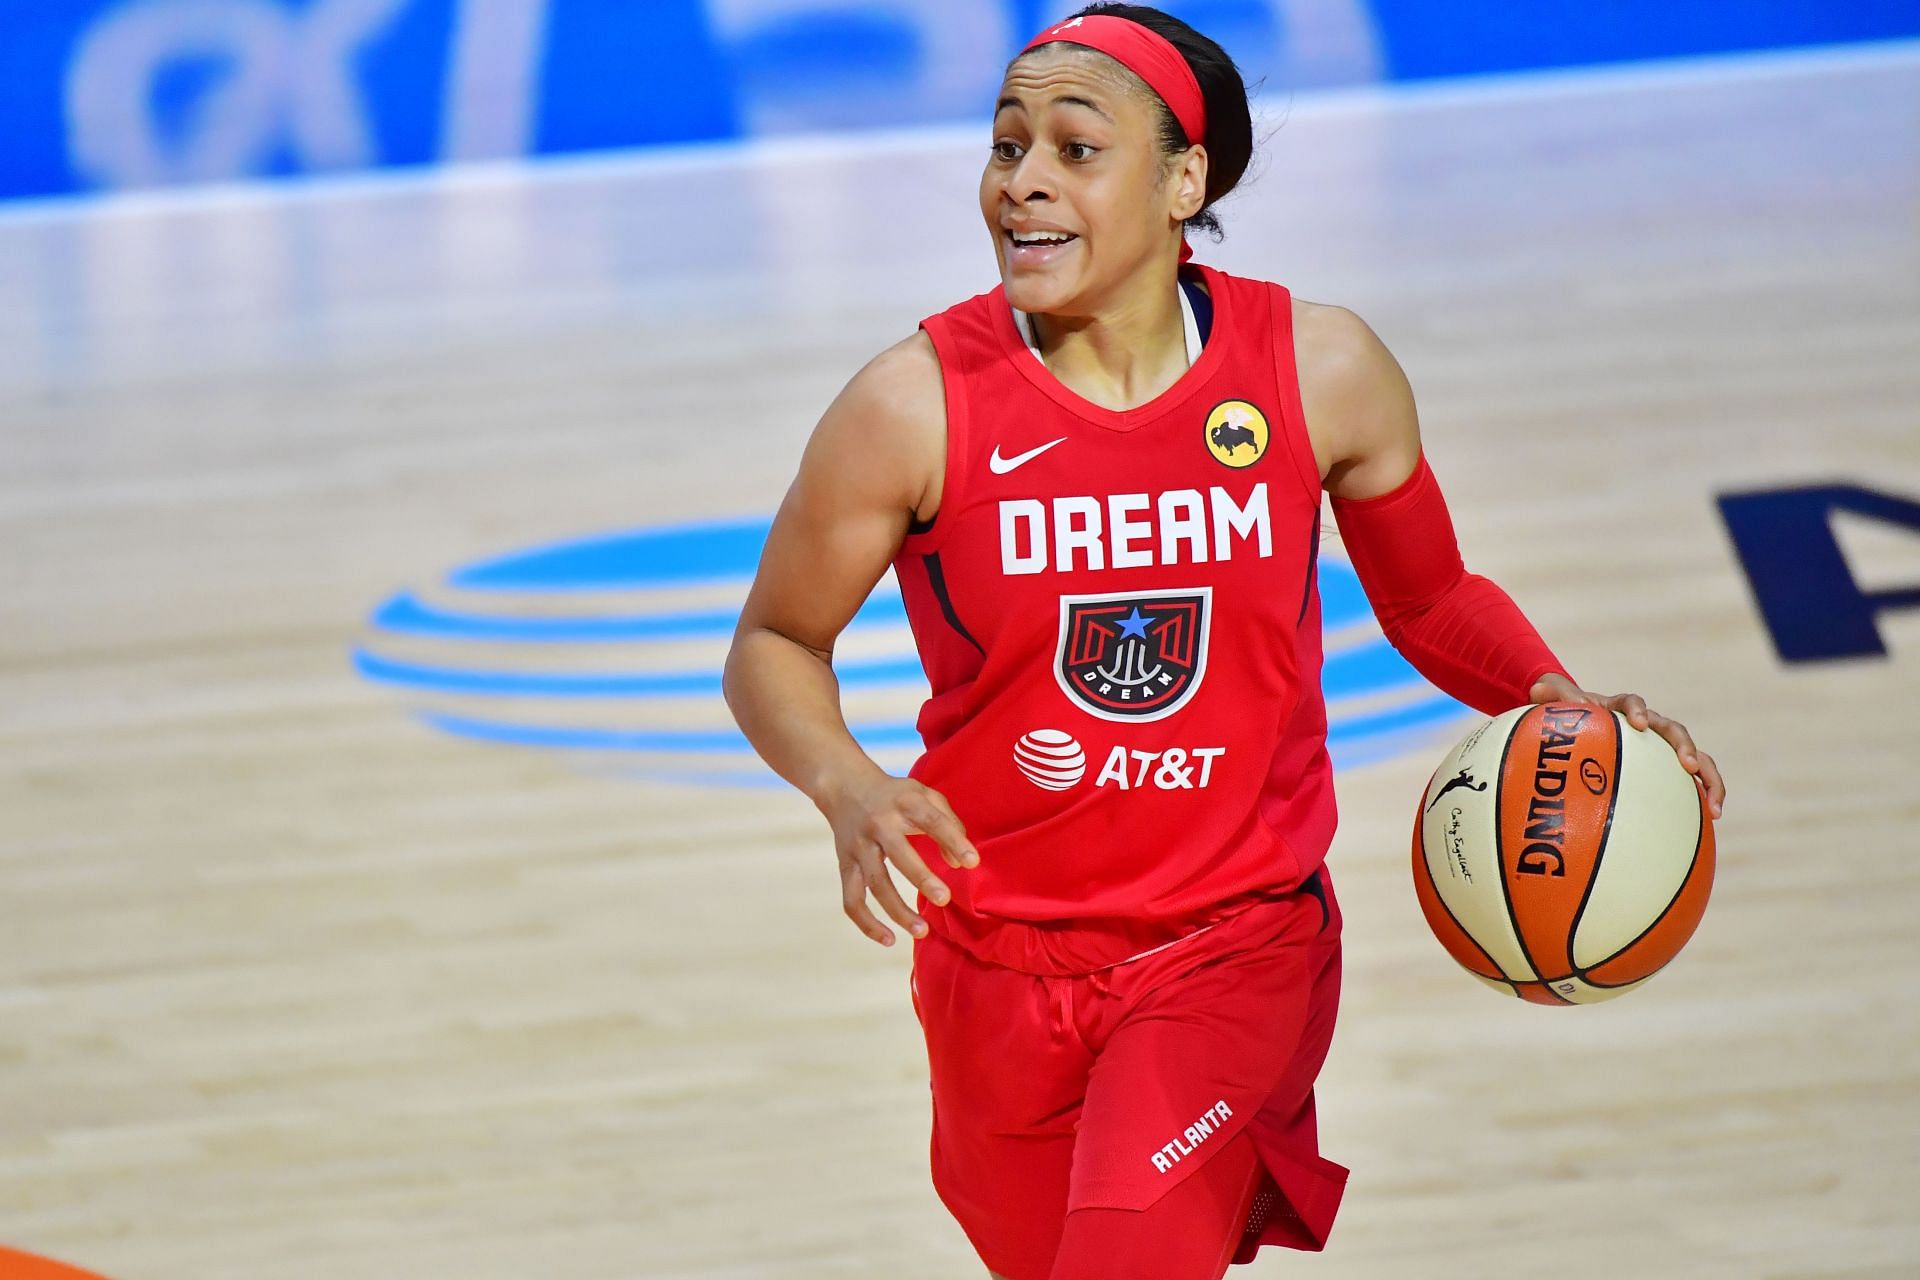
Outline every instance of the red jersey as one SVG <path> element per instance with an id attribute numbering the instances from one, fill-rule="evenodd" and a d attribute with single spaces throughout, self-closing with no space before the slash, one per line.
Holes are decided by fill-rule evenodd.
<path id="1" fill-rule="evenodd" d="M 1197 360 L 1167 391 L 1135 410 L 1109 411 L 1068 390 L 1028 348 L 1001 287 L 925 319 L 946 383 L 947 453 L 942 500 L 933 522 L 912 528 L 893 563 L 931 692 L 916 721 L 926 749 L 908 772 L 949 799 L 981 857 L 974 869 L 947 868 L 930 836 L 910 839 L 954 895 L 946 908 L 918 901 L 929 927 L 984 960 L 1033 973 L 1084 973 L 1164 945 L 1262 900 L 1295 889 L 1322 863 L 1337 821 L 1320 678 L 1322 652 L 1316 576 L 1321 486 L 1300 403 L 1288 289 L 1199 266 L 1213 303 L 1212 332 Z"/>

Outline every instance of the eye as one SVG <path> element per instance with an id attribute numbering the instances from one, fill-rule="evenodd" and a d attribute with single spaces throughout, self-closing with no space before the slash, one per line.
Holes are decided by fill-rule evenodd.
<path id="1" fill-rule="evenodd" d="M 1067 158 L 1071 161 L 1079 162 L 1091 159 L 1097 152 L 1096 148 L 1084 142 L 1068 142 L 1062 149 Z"/>
<path id="2" fill-rule="evenodd" d="M 995 159 L 1009 163 L 1019 160 L 1021 153 L 1021 149 L 1018 143 L 1007 140 L 1001 140 L 994 143 L 992 149 L 992 154 Z"/>

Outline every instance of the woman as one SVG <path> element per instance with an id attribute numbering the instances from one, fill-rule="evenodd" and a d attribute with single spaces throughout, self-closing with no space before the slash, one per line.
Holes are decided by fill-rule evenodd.
<path id="1" fill-rule="evenodd" d="M 1386 634 L 1440 688 L 1490 714 L 1533 700 L 1606 705 L 1669 739 L 1718 809 L 1725 790 L 1710 758 L 1638 697 L 1583 692 L 1497 585 L 1464 570 L 1399 364 L 1351 311 L 1294 299 L 1284 287 L 1186 264 L 1185 229 L 1218 227 L 1211 209 L 1247 168 L 1252 135 L 1244 84 L 1225 52 L 1181 22 L 1143 5 L 1095 5 L 1041 34 L 1006 70 L 979 196 L 1003 283 L 934 317 L 859 372 L 821 418 L 774 524 L 726 666 L 727 701 L 757 751 L 820 808 L 835 834 L 846 915 L 880 944 L 895 942 L 867 899 L 915 938 L 911 994 L 929 1046 L 934 1184 L 993 1275 L 1010 1280 L 1216 1277 L 1266 1244 L 1321 1249 L 1347 1173 L 1317 1153 L 1312 1087 L 1331 1035 L 1338 989 L 1340 914 L 1323 862 L 1335 819 L 1322 696 L 1319 603 L 1312 575 L 1323 490 Z M 918 720 L 927 749 L 906 778 L 888 776 L 847 733 L 830 660 L 835 638 L 891 563 L 933 692 Z M 911 907 L 894 887 L 889 862 L 919 889 Z"/>

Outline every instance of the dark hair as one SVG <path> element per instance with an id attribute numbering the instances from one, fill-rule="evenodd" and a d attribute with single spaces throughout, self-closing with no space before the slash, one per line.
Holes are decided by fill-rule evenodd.
<path id="1" fill-rule="evenodd" d="M 1252 158 L 1253 136 L 1247 89 L 1240 70 L 1221 46 L 1180 19 L 1150 6 L 1127 3 L 1092 3 L 1068 17 L 1108 15 L 1138 23 L 1169 41 L 1188 63 L 1202 92 L 1207 121 L 1205 138 L 1190 140 L 1170 109 L 1156 98 L 1161 119 L 1161 146 L 1168 155 L 1184 151 L 1196 140 L 1205 145 L 1209 163 L 1204 205 L 1186 224 L 1220 237 L 1223 229 L 1213 206 L 1231 192 L 1244 175 Z"/>

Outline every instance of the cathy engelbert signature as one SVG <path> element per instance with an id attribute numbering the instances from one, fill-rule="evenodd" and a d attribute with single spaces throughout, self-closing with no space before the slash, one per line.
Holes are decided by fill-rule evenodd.
<path id="1" fill-rule="evenodd" d="M 1463 851 L 1464 840 L 1460 832 L 1460 819 L 1464 809 L 1456 805 L 1450 808 L 1448 820 L 1444 830 L 1450 855 L 1449 868 L 1450 875 L 1457 875 L 1470 883 L 1472 879 Z M 1459 789 L 1485 793 L 1489 785 L 1486 781 L 1473 779 L 1470 766 L 1460 768 L 1455 776 L 1441 786 L 1427 807 L 1430 812 L 1448 792 Z"/>
<path id="2" fill-rule="evenodd" d="M 1471 883 L 1472 879 L 1463 850 L 1464 840 L 1460 828 L 1460 820 L 1463 810 L 1458 805 L 1450 808 L 1449 817 L 1444 831 L 1448 849 L 1451 855 L 1449 869 L 1450 875 L 1457 870 L 1458 876 Z"/>

